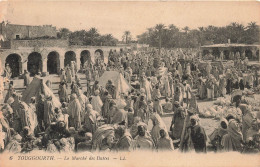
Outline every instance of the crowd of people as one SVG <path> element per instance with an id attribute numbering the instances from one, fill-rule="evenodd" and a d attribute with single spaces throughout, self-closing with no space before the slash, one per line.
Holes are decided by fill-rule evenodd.
<path id="1" fill-rule="evenodd" d="M 79 70 L 73 61 L 60 71 L 60 83 L 57 97 L 48 94 L 44 86 L 35 97 L 31 97 L 30 103 L 23 102 L 21 94 L 17 93 L 11 81 L 0 113 L 0 130 L 1 134 L 0 147 L 1 151 L 18 152 L 30 152 L 34 150 L 43 150 L 49 152 L 73 151 L 77 152 L 110 151 L 132 151 L 136 150 L 171 151 L 178 149 L 184 152 L 192 150 L 199 152 L 207 152 L 208 139 L 204 127 L 200 126 L 199 110 L 197 99 L 201 100 L 205 99 L 213 100 L 218 97 L 230 95 L 233 90 L 253 89 L 259 85 L 257 69 L 248 69 L 248 60 L 237 56 L 232 60 L 231 66 L 226 66 L 224 62 L 219 61 L 215 64 L 211 62 L 203 62 L 198 49 L 179 49 L 169 50 L 163 49 L 159 51 L 155 49 L 137 51 L 130 50 L 119 52 L 111 51 L 106 64 L 102 58 L 97 58 L 95 62 L 87 61 Z M 247 146 L 259 151 L 259 112 L 255 115 L 248 104 L 244 104 L 240 98 L 233 103 L 242 113 L 242 120 L 238 120 L 239 110 L 237 114 L 230 114 L 221 120 L 220 126 L 211 137 L 211 142 L 217 142 L 218 150 L 243 152 L 243 148 Z M 128 83 L 132 85 L 132 89 L 126 94 L 118 94 L 118 88 L 112 79 L 107 81 L 106 87 L 100 86 L 98 80 L 106 71 L 116 71 L 121 74 Z M 170 128 L 168 128 L 161 117 L 168 113 L 173 114 Z M 24 86 L 28 87 L 30 83 L 29 73 L 25 70 L 24 77 Z M 85 75 L 86 85 L 81 83 L 79 71 Z M 49 79 L 46 83 L 42 82 L 42 86 L 46 84 L 49 90 L 53 88 Z M 39 73 L 33 77 L 41 78 L 41 74 Z M 60 105 L 53 98 L 58 98 Z M 152 123 L 152 129 L 147 125 Z"/>

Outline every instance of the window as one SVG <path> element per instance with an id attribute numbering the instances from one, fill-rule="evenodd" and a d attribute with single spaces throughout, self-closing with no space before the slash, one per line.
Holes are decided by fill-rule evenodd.
<path id="1" fill-rule="evenodd" d="M 20 35 L 16 35 L 16 39 L 20 39 Z"/>

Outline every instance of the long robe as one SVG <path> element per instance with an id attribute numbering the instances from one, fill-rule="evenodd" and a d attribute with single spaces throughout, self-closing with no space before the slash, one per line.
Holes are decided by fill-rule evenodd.
<path id="1" fill-rule="evenodd" d="M 147 79 L 145 79 L 141 82 L 140 83 L 140 88 L 144 88 L 146 96 L 146 101 L 151 101 L 152 99 L 151 95 L 152 89 L 152 87 L 150 83 Z"/>
<path id="2" fill-rule="evenodd" d="M 163 114 L 163 110 L 160 100 L 156 100 L 158 101 L 154 101 L 153 104 L 153 108 L 155 112 L 161 115 Z"/>
<path id="3" fill-rule="evenodd" d="M 80 94 L 78 97 L 78 99 L 81 105 L 81 113 L 82 117 L 81 118 L 81 122 L 85 121 L 84 120 L 84 117 L 83 117 L 85 113 L 85 109 L 87 105 L 88 103 L 89 105 L 89 100 L 88 99 L 85 95 L 80 92 L 79 94 Z"/>
<path id="4" fill-rule="evenodd" d="M 12 96 L 15 91 L 14 87 L 12 86 L 14 85 L 9 85 L 9 88 L 4 100 L 4 103 L 7 103 L 7 100 Z"/>
<path id="5" fill-rule="evenodd" d="M 151 137 L 147 134 L 144 135 L 146 136 L 138 136 L 140 135 L 136 136 L 136 137 L 134 141 L 134 148 L 137 150 L 153 150 L 155 147 L 155 145 Z"/>
<path id="6" fill-rule="evenodd" d="M 229 119 L 229 124 L 227 129 L 228 133 L 229 134 L 224 135 L 222 140 L 221 142 L 223 146 L 225 151 L 241 151 L 242 134 L 240 130 L 240 128 L 236 120 L 232 119 L 230 121 Z"/>
<path id="7" fill-rule="evenodd" d="M 30 78 L 29 73 L 25 73 L 24 76 L 23 80 L 24 78 L 24 86 L 28 86 L 30 83 Z"/>
<path id="8" fill-rule="evenodd" d="M 68 102 L 68 94 L 67 89 L 65 84 L 62 86 L 60 85 L 58 93 L 61 104 L 63 102 Z"/>
<path id="9" fill-rule="evenodd" d="M 167 137 L 163 138 L 159 138 L 159 139 L 157 143 L 157 150 L 160 151 L 173 151 L 174 149 L 172 139 L 170 137 Z"/>
<path id="10" fill-rule="evenodd" d="M 164 95 L 167 97 L 171 97 L 171 91 L 169 83 L 168 78 L 164 78 L 163 83 L 164 91 Z"/>
<path id="11" fill-rule="evenodd" d="M 98 119 L 100 118 L 100 114 L 96 111 L 95 110 L 91 110 L 91 111 L 86 112 L 84 116 L 84 128 L 87 128 L 85 129 L 93 134 L 96 130 L 98 126 Z"/>
<path id="12" fill-rule="evenodd" d="M 103 103 L 100 97 L 101 96 L 93 96 L 91 101 L 91 105 L 92 105 L 94 110 L 96 111 L 100 114 L 101 114 Z"/>
<path id="13" fill-rule="evenodd" d="M 194 125 L 196 126 L 192 126 L 190 130 L 191 130 L 190 134 L 191 138 L 192 143 L 193 141 L 193 146 L 196 152 L 206 152 L 206 142 L 207 138 L 204 128 L 203 128 L 199 125 Z"/>
<path id="14" fill-rule="evenodd" d="M 163 129 L 166 131 L 164 132 L 168 132 L 165 124 L 161 118 L 158 114 L 154 113 L 151 117 L 151 119 L 154 123 L 154 125 L 151 131 L 151 135 L 154 142 L 155 143 L 157 144 L 160 137 L 160 130 Z M 168 133 L 166 133 L 166 137 L 168 137 Z"/>
<path id="15" fill-rule="evenodd" d="M 72 77 L 75 77 L 75 65 L 72 61 L 71 63 L 71 73 Z"/>
<path id="16" fill-rule="evenodd" d="M 27 126 L 29 127 L 31 132 L 33 133 L 35 128 L 37 125 L 37 119 L 35 111 L 35 108 L 28 106 L 26 103 L 22 102 L 20 104 L 22 108 L 20 109 L 19 116 L 21 120 L 21 124 L 23 129 L 26 125 Z"/>
<path id="17" fill-rule="evenodd" d="M 38 124 L 38 122 L 36 112 L 36 108 L 35 104 L 30 103 L 29 106 L 29 114 L 31 121 L 31 127 L 30 127 L 33 132 L 34 130 Z"/>
<path id="18" fill-rule="evenodd" d="M 176 139 L 180 139 L 181 137 L 182 132 L 184 124 L 184 122 L 185 118 L 181 112 L 184 112 L 182 111 L 176 110 L 178 111 L 175 111 L 172 119 L 172 123 L 174 126 L 172 130 L 172 136 Z"/>
<path id="19" fill-rule="evenodd" d="M 81 107 L 80 103 L 78 99 L 75 99 L 69 103 L 68 108 L 69 115 L 71 118 L 69 119 L 70 125 L 71 126 L 75 128 L 77 131 L 80 127 L 81 129 Z"/>
<path id="20" fill-rule="evenodd" d="M 127 128 L 127 121 L 128 123 L 127 118 L 127 112 L 126 111 L 122 109 L 118 109 L 114 114 L 112 118 L 111 124 L 112 123 L 113 124 L 117 124 L 122 122 L 125 121 L 126 125 Z"/>
<path id="21" fill-rule="evenodd" d="M 132 145 L 132 140 L 133 140 L 131 135 L 127 132 L 119 139 L 119 140 L 116 145 L 118 151 L 131 151 Z"/>
<path id="22" fill-rule="evenodd" d="M 60 76 L 60 82 L 62 82 L 66 81 L 66 76 L 65 71 L 62 71 L 62 72 Z"/>
<path id="23" fill-rule="evenodd" d="M 252 114 L 252 113 L 249 112 L 247 113 L 243 116 L 242 117 L 242 128 L 243 140 L 245 141 L 247 137 L 246 135 L 249 128 L 250 128 L 254 118 Z"/>
<path id="24" fill-rule="evenodd" d="M 177 70 L 180 76 L 184 75 L 183 74 L 182 65 L 179 63 L 177 66 Z"/>
<path id="25" fill-rule="evenodd" d="M 67 81 L 66 79 L 67 83 L 71 83 L 72 81 L 72 74 L 70 68 L 66 68 L 66 77 Z"/>
<path id="26" fill-rule="evenodd" d="M 54 107 L 53 102 L 49 100 L 45 100 L 44 105 L 44 123 L 46 128 L 50 125 L 54 117 Z"/>

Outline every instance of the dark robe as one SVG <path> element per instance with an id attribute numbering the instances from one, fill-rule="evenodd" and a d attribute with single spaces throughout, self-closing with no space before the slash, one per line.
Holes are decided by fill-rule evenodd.
<path id="1" fill-rule="evenodd" d="M 244 86 L 245 87 L 242 79 L 239 83 L 240 90 L 244 90 Z"/>
<path id="2" fill-rule="evenodd" d="M 194 148 L 196 152 L 206 152 L 206 141 L 207 139 L 204 128 L 203 129 L 200 125 L 196 125 L 191 127 L 191 140 L 193 144 Z"/>
<path id="3" fill-rule="evenodd" d="M 230 94 L 231 93 L 232 89 L 231 90 L 232 83 L 231 79 L 227 79 L 227 83 L 226 90 L 227 94 Z"/>

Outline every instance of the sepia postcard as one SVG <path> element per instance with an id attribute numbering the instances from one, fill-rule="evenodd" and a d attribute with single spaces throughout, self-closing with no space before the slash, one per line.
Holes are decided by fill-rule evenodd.
<path id="1" fill-rule="evenodd" d="M 195 167 L 255 167 L 260 166 L 260 44 L 260 1 L 241 1 L 144 1 L 134 0 L 126 1 L 46 0 L 0 0 L 0 167 L 64 167 L 68 166 L 77 167 L 85 166 L 102 167 L 176 167 L 190 166 Z"/>

